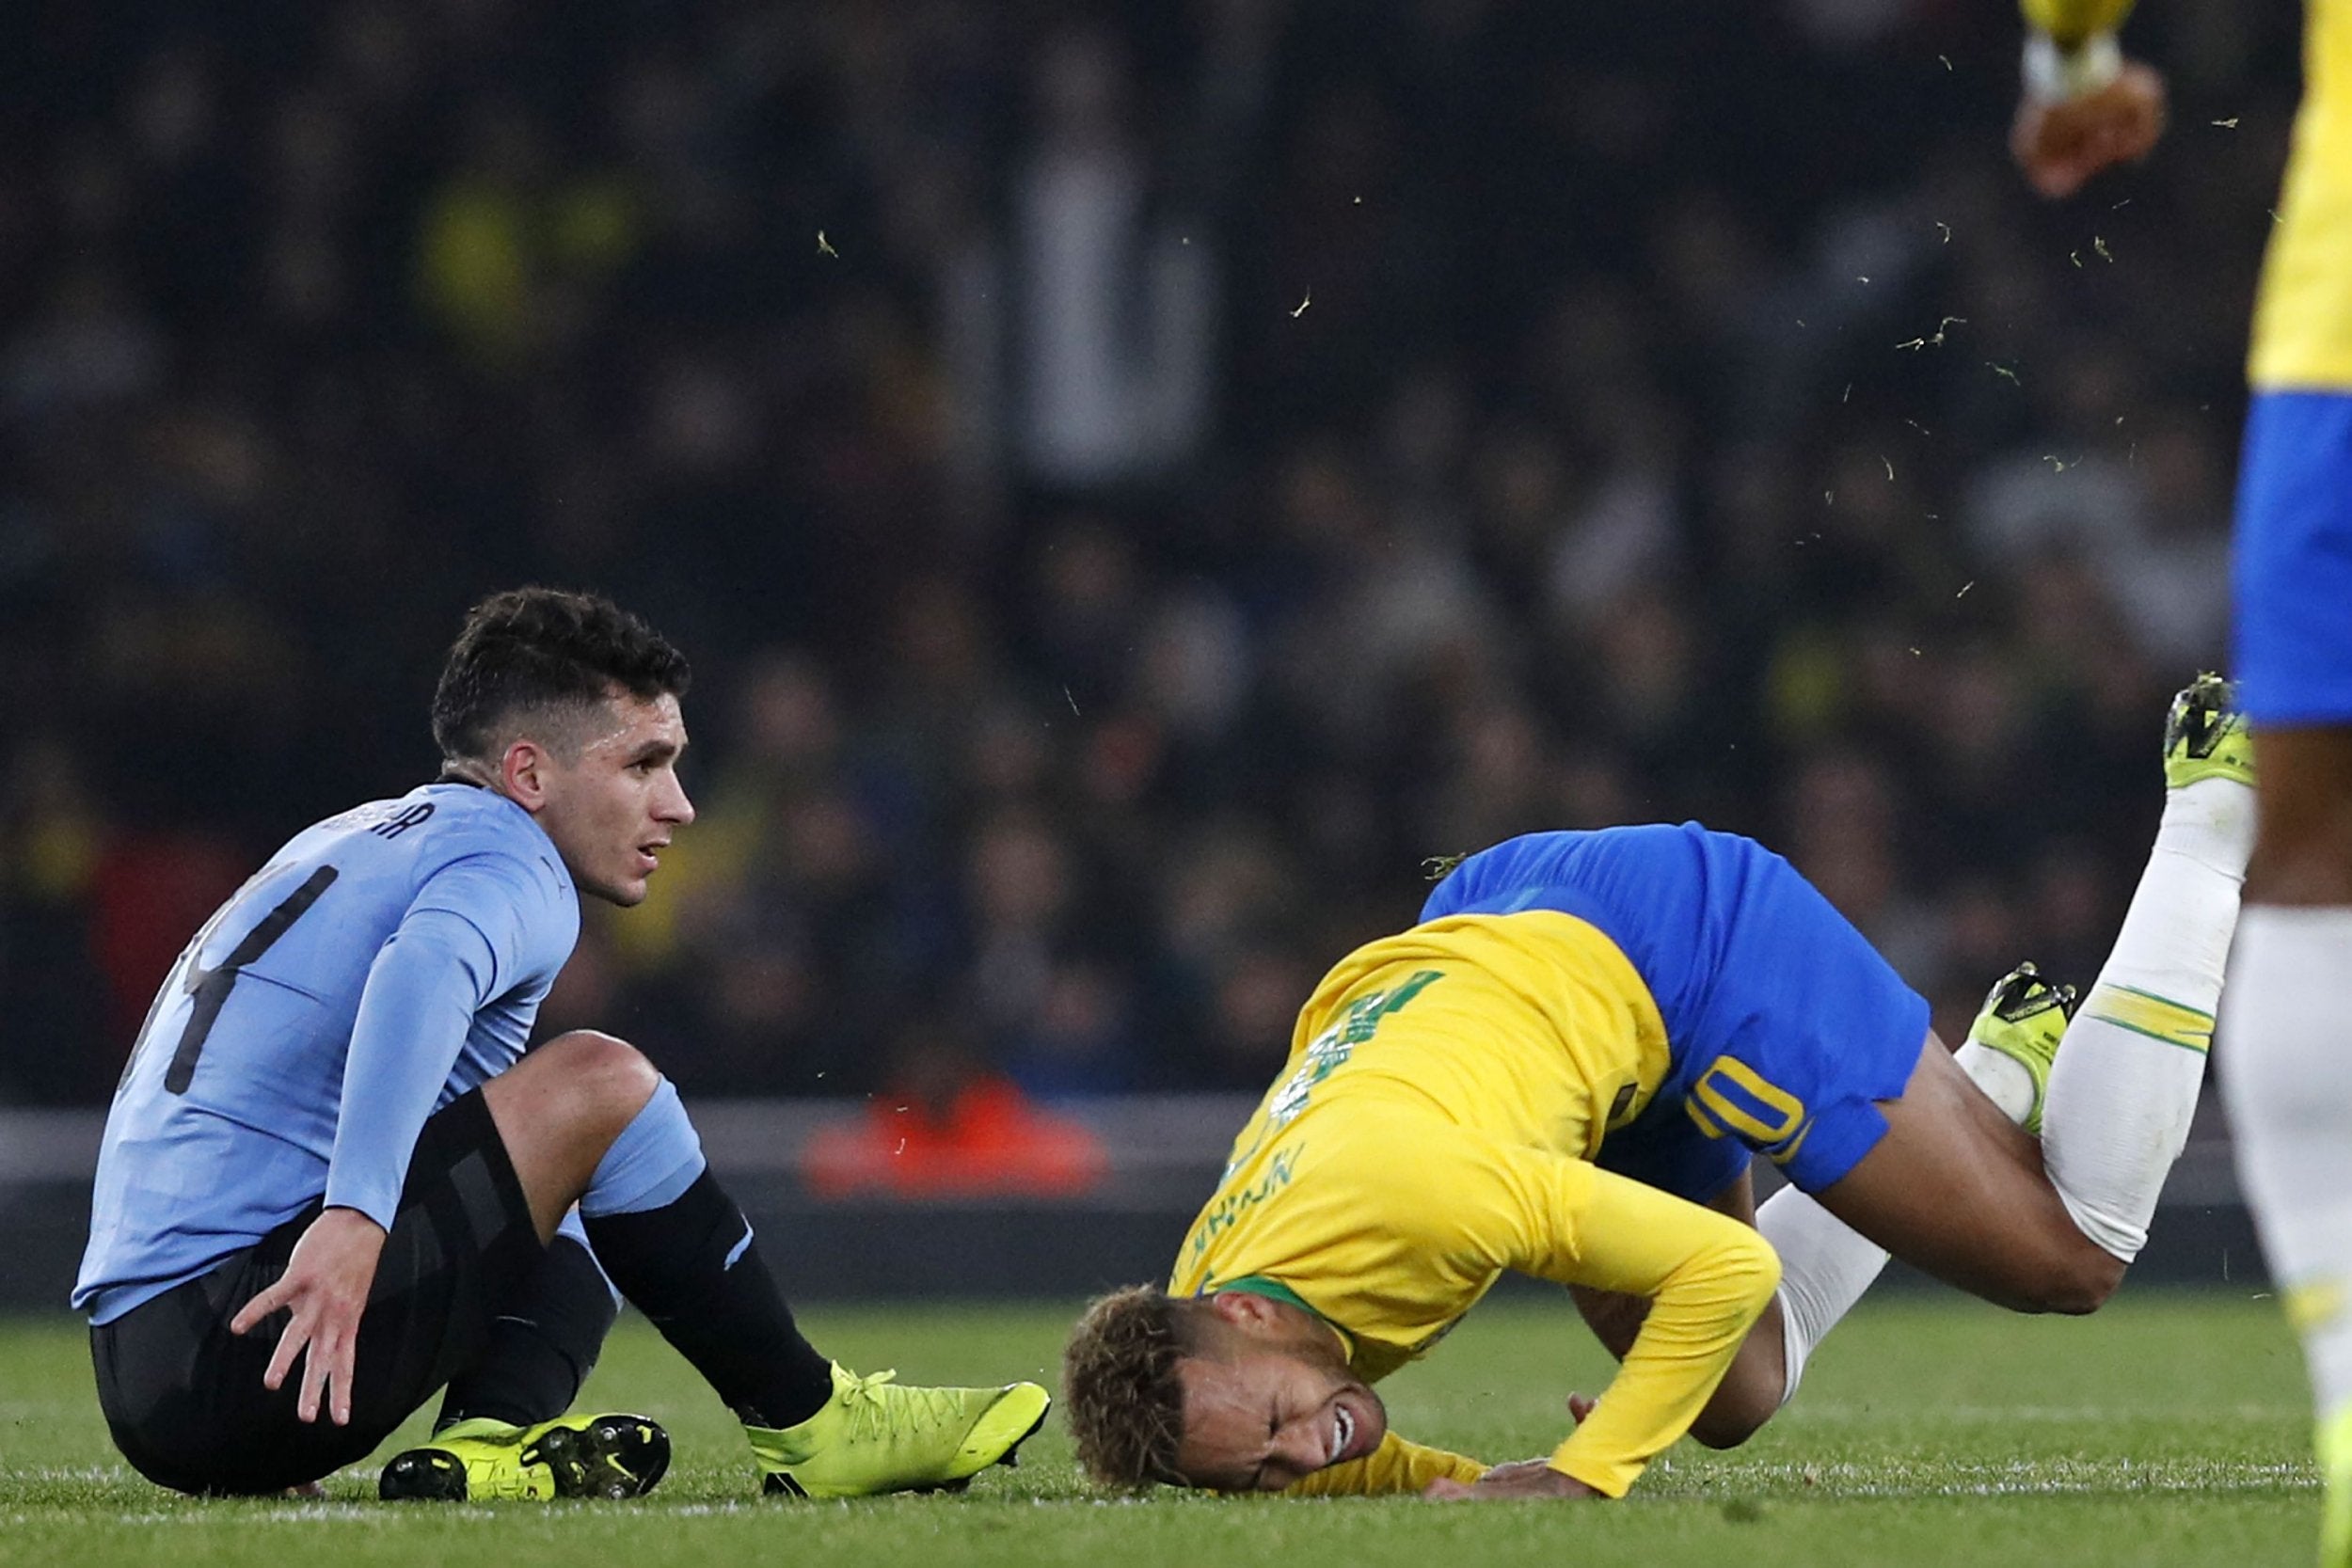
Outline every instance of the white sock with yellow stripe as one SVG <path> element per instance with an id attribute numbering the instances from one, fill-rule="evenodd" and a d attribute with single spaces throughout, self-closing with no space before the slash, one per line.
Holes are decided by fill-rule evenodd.
<path id="1" fill-rule="evenodd" d="M 2109 958 L 2070 1025 L 2050 1075 L 2042 1119 L 2045 1167 L 2071 1216 L 2088 1238 L 2127 1263 L 2139 1252 L 2168 1172 L 2184 1146 L 2200 1091 L 2253 834 L 2253 791 L 2233 779 L 2209 778 L 2169 792 L 2156 843 Z"/>
<path id="2" fill-rule="evenodd" d="M 2245 913 L 2233 963 L 2230 999 L 2224 1021 L 2225 1085 L 2241 1183 L 2254 1210 L 2268 1263 L 2302 1341 L 2317 1409 L 2324 1423 L 2352 1416 L 2352 909 L 2254 906 Z"/>

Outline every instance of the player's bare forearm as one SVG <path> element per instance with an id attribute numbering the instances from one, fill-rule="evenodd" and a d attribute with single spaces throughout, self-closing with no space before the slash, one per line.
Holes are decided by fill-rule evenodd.
<path id="1" fill-rule="evenodd" d="M 357 1337 L 386 1233 L 376 1222 L 354 1209 L 331 1208 L 324 1210 L 299 1238 L 279 1280 L 248 1301 L 230 1323 L 232 1333 L 246 1335 L 280 1309 L 291 1312 L 262 1379 L 271 1390 L 281 1387 L 297 1356 L 305 1362 L 296 1412 L 304 1422 L 315 1421 L 323 1407 L 337 1425 L 348 1425 Z"/>

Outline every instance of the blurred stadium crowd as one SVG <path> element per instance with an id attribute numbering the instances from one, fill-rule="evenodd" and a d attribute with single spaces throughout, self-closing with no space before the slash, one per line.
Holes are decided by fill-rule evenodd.
<path id="1" fill-rule="evenodd" d="M 216 8 L 23 0 L 0 23 L 0 1101 L 103 1102 L 157 981 L 192 928 L 275 843 L 311 819 L 432 776 L 424 701 L 465 605 L 519 580 L 597 587 L 647 615 L 696 661 L 688 778 L 702 809 L 639 912 L 592 915 L 547 1023 L 596 1022 L 641 1042 L 690 1093 L 852 1093 L 892 1085 L 937 1099 L 1000 1073 L 1034 1096 L 1266 1083 L 1311 981 L 1350 943 L 1411 921 L 1423 858 L 1536 828 L 1696 816 L 1787 851 L 1961 1027 L 1985 984 L 2022 955 L 2088 981 L 2142 858 L 2157 808 L 2156 725 L 2168 691 L 2223 650 L 2226 529 L 2245 319 L 2293 102 L 2295 8 L 2150 0 L 2134 37 L 2174 77 L 2176 130 L 2153 161 L 2060 210 L 2031 202 L 2003 155 L 2018 25 L 2005 0 L 1171 0 L 1145 3 L 306 0 Z"/>

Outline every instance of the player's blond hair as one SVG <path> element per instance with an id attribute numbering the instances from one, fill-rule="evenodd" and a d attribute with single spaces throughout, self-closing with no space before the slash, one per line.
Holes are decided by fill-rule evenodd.
<path id="1" fill-rule="evenodd" d="M 1184 1429 L 1184 1389 L 1177 1371 L 1182 1360 L 1200 1350 L 1202 1338 L 1197 1302 L 1172 1298 L 1157 1286 L 1142 1285 L 1120 1290 L 1093 1301 L 1073 1329 L 1064 1352 L 1063 1394 L 1081 1467 L 1099 1484 L 1136 1490 L 1155 1483 L 1186 1484 L 1175 1466 Z"/>

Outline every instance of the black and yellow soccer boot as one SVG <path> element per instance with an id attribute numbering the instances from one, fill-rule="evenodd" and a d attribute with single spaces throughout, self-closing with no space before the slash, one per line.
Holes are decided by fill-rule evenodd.
<path id="1" fill-rule="evenodd" d="M 645 1496 L 660 1481 L 670 1464 L 670 1440 L 660 1426 L 646 1418 L 623 1414 L 570 1415 L 523 1428 L 482 1417 L 461 1420 L 435 1433 L 427 1444 L 400 1453 L 386 1465 L 378 1487 L 384 1500 L 484 1501 L 496 1499 L 630 1498 Z"/>
<path id="2" fill-rule="evenodd" d="M 2020 1123 L 2027 1133 L 2038 1136 L 2042 1130 L 2042 1109 L 2052 1066 L 2078 1000 L 2075 987 L 2047 982 L 2032 962 L 2025 962 L 1995 982 L 1969 1029 L 1967 1040 L 2010 1058 L 2022 1067 L 2031 1081 L 2031 1101 Z"/>
<path id="3" fill-rule="evenodd" d="M 2245 716 L 2236 705 L 2234 686 L 2218 674 L 2203 673 L 2175 696 L 2168 716 L 2165 737 L 2164 763 L 2167 788 L 2181 788 L 2207 778 L 2226 778 L 2252 787 L 2255 783 L 2253 742 Z"/>

